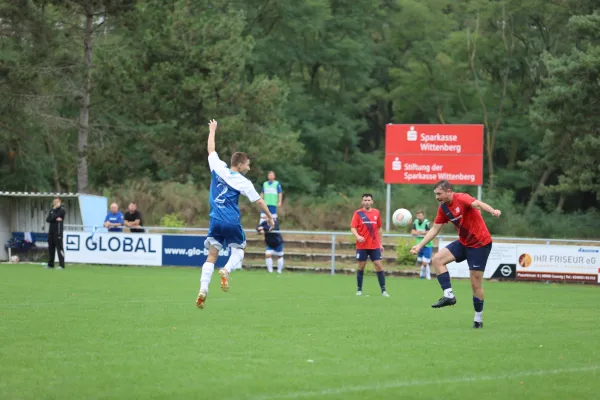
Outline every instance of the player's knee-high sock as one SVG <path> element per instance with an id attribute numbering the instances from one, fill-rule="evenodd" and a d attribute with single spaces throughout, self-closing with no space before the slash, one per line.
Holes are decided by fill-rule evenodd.
<path id="1" fill-rule="evenodd" d="M 444 296 L 449 298 L 453 298 L 455 297 L 452 290 L 449 272 L 447 270 L 446 272 L 438 275 L 437 276 L 438 281 L 440 285 L 444 292 Z"/>
<path id="2" fill-rule="evenodd" d="M 362 291 L 363 280 L 364 274 L 364 270 L 359 269 L 358 271 L 357 269 L 357 285 L 358 291 Z"/>
<path id="3" fill-rule="evenodd" d="M 386 291 L 385 282 L 385 273 L 382 269 L 382 271 L 378 271 L 376 272 L 379 284 L 382 292 L 384 292 Z"/>
<path id="4" fill-rule="evenodd" d="M 429 262 L 425 268 L 425 272 L 426 276 L 427 279 L 431 279 L 430 265 Z"/>
<path id="5" fill-rule="evenodd" d="M 484 304 L 484 300 L 482 300 L 474 296 L 473 297 L 473 304 L 475 312 L 474 321 L 477 322 L 482 322 L 482 315 Z"/>
<path id="6" fill-rule="evenodd" d="M 224 267 L 229 273 L 234 269 L 242 262 L 244 255 L 244 250 L 239 248 L 233 248 L 233 246 L 230 250 L 230 257 L 228 261 Z"/>
<path id="7" fill-rule="evenodd" d="M 200 291 L 207 292 L 208 292 L 208 287 L 211 280 L 214 269 L 214 263 L 205 262 L 202 268 L 201 276 L 200 281 Z"/>
<path id="8" fill-rule="evenodd" d="M 273 272 L 273 259 L 271 258 L 267 258 L 265 259 L 268 272 L 271 273 Z"/>
<path id="9" fill-rule="evenodd" d="M 277 259 L 277 272 L 280 273 L 282 272 L 284 265 L 284 261 L 283 257 L 281 257 Z"/>
<path id="10" fill-rule="evenodd" d="M 425 277 L 426 267 L 425 267 L 422 265 L 421 264 L 420 277 L 423 278 Z"/>

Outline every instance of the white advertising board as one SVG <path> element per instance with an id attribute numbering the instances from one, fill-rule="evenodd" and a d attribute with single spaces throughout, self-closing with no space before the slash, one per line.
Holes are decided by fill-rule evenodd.
<path id="1" fill-rule="evenodd" d="M 572 282 L 600 282 L 600 247 L 584 246 L 531 245 L 525 244 L 520 244 L 517 248 L 517 280 L 526 280 L 561 281 Z"/>
<path id="2" fill-rule="evenodd" d="M 158 266 L 162 265 L 162 235 L 156 234 L 106 233 L 71 232 L 65 232 L 64 241 L 65 258 L 66 262 L 96 264 L 131 265 L 141 265 Z"/>
<path id="3" fill-rule="evenodd" d="M 509 243 L 493 243 L 484 274 L 485 279 L 495 278 L 511 279 L 515 279 L 516 275 L 516 261 L 517 245 Z M 469 269 L 467 261 L 463 261 L 459 263 L 453 262 L 447 265 L 448 270 L 452 278 L 469 278 Z M 440 250 L 452 242 L 440 239 L 439 246 Z"/>

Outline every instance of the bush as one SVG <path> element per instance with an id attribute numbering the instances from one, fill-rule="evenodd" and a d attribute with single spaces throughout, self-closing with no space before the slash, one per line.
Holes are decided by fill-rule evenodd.
<path id="1" fill-rule="evenodd" d="M 167 214 L 162 217 L 160 221 L 160 226 L 162 227 L 177 228 L 181 228 L 185 227 L 185 223 L 181 217 L 177 214 L 173 213 L 169 214 Z"/>
<path id="2" fill-rule="evenodd" d="M 410 250 L 414 245 L 414 240 L 407 238 L 400 238 L 396 245 L 396 262 L 401 265 L 413 265 L 416 259 L 415 255 L 410 254 Z"/>

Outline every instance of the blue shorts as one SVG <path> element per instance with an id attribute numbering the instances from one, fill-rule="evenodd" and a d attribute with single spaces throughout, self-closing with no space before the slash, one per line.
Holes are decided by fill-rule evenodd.
<path id="1" fill-rule="evenodd" d="M 417 261 L 422 262 L 420 261 L 430 262 L 432 257 L 432 252 L 433 248 L 431 247 L 422 247 L 417 256 Z"/>
<path id="2" fill-rule="evenodd" d="M 246 246 L 246 237 L 241 224 L 239 223 L 233 224 L 211 219 L 210 222 L 208 236 L 205 242 L 205 247 L 208 248 L 212 245 L 213 246 L 220 250 L 223 248 L 231 247 L 244 249 Z"/>
<path id="3" fill-rule="evenodd" d="M 466 260 L 469 266 L 469 270 L 484 271 L 486 267 L 487 261 L 492 248 L 492 243 L 479 248 L 467 247 L 460 243 L 457 239 L 446 247 L 455 258 L 456 262 L 459 263 Z"/>
<path id="4" fill-rule="evenodd" d="M 273 218 L 277 218 L 277 206 L 269 205 L 268 204 L 268 208 L 273 217 Z M 266 215 L 265 213 L 261 211 L 260 215 L 261 221 L 266 220 Z"/>
<path id="5" fill-rule="evenodd" d="M 381 251 L 380 247 L 376 249 L 357 249 L 356 254 L 356 259 L 360 262 L 365 262 L 369 258 L 374 262 L 382 259 Z"/>
<path id="6" fill-rule="evenodd" d="M 284 255 L 283 248 L 283 243 L 274 248 L 269 247 L 271 246 L 266 246 L 266 249 L 265 254 L 268 255 L 282 256 Z"/>

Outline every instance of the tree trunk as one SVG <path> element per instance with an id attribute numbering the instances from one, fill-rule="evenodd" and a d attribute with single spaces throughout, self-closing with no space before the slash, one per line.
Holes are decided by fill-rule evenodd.
<path id="1" fill-rule="evenodd" d="M 88 177 L 88 165 L 87 161 L 88 149 L 89 123 L 90 94 L 91 90 L 92 58 L 93 20 L 93 13 L 91 7 L 86 7 L 84 38 L 84 53 L 85 77 L 81 95 L 81 101 L 78 136 L 78 165 L 77 172 L 78 192 L 83 193 L 87 192 L 89 180 Z"/>
<path id="2" fill-rule="evenodd" d="M 51 143 L 49 138 L 45 137 L 44 140 L 48 154 L 53 161 L 52 169 L 54 185 L 55 192 L 61 193 L 62 192 L 62 188 L 60 182 L 60 178 L 58 173 L 57 164 L 57 159 L 53 151 Z"/>
<path id="3" fill-rule="evenodd" d="M 535 204 L 545 183 L 552 173 L 554 169 L 553 167 L 548 167 L 544 172 L 541 177 L 536 188 L 531 195 L 531 197 L 528 203 L 524 215 L 528 215 Z"/>
<path id="4" fill-rule="evenodd" d="M 507 167 L 508 169 L 513 170 L 516 168 L 517 163 L 517 159 L 519 147 L 519 141 L 518 141 L 517 137 L 513 137 L 510 142 L 510 146 L 508 154 L 508 158 Z"/>
<path id="5" fill-rule="evenodd" d="M 494 165 L 493 152 L 493 148 L 491 144 L 489 144 L 490 140 L 490 136 L 486 134 L 485 138 L 488 143 L 485 147 L 486 149 L 488 168 L 488 187 L 493 190 L 495 184 L 494 179 L 495 175 L 494 174 Z M 487 130 L 485 127 L 483 128 Z"/>
<path id="6" fill-rule="evenodd" d="M 555 211 L 560 213 L 561 212 L 563 211 L 564 204 L 566 200 L 566 198 L 565 194 L 560 194 L 559 200 Z"/>

